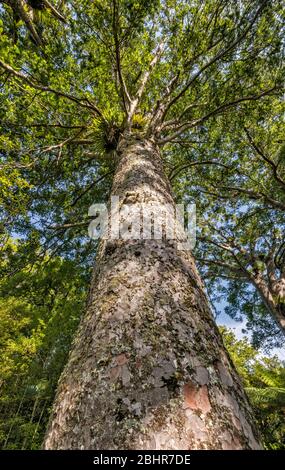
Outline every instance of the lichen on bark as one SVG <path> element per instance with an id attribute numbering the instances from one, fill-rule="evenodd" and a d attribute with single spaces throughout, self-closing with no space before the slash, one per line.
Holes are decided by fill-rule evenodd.
<path id="1" fill-rule="evenodd" d="M 260 449 L 250 407 L 240 381 L 223 345 L 219 332 L 214 322 L 207 298 L 192 255 L 189 251 L 178 250 L 177 241 L 164 238 L 160 240 L 101 240 L 93 275 L 88 306 L 75 339 L 68 363 L 60 380 L 56 399 L 45 441 L 45 449 Z M 174 205 L 169 182 L 165 176 L 159 150 L 151 140 L 130 137 L 121 139 L 118 150 L 119 160 L 113 183 L 112 194 L 120 197 L 121 203 L 158 203 Z"/>

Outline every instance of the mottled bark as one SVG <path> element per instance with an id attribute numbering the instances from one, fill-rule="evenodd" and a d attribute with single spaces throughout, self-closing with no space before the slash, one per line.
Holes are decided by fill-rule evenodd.
<path id="1" fill-rule="evenodd" d="M 60 380 L 54 408 L 45 442 L 45 449 L 256 449 L 260 448 L 252 420 L 251 410 L 239 379 L 229 359 L 212 316 L 206 296 L 191 253 L 187 251 L 178 251 L 175 240 L 106 240 L 101 242 L 93 277 L 89 305 L 79 328 L 68 363 Z M 155 202 L 174 204 L 169 184 L 164 174 L 158 148 L 149 140 L 140 140 L 133 137 L 121 141 L 119 151 L 120 159 L 114 179 L 112 193 L 119 196 L 122 203 Z"/>

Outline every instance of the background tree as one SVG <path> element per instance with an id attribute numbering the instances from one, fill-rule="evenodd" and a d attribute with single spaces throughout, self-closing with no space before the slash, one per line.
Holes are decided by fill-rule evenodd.
<path id="1" fill-rule="evenodd" d="M 230 304 L 227 310 L 233 317 L 238 318 L 241 310 L 245 313 L 248 321 L 247 326 L 254 330 L 254 341 L 262 345 L 282 344 L 283 336 L 278 330 L 284 331 L 284 204 L 283 129 L 278 101 L 269 111 L 267 103 L 262 102 L 254 112 L 255 120 L 241 113 L 237 122 L 222 118 L 219 123 L 207 128 L 210 137 L 208 145 L 202 142 L 194 142 L 187 145 L 182 144 L 183 161 L 174 166 L 170 172 L 170 176 L 178 185 L 181 197 L 199 201 L 199 242 L 196 256 L 203 269 L 205 278 L 211 280 L 211 292 L 217 292 L 213 285 L 219 286 L 218 290 L 225 294 Z M 269 314 L 273 318 L 276 326 L 271 322 Z M 253 129 L 250 134 L 248 125 Z M 243 309 L 238 308 L 243 303 Z"/>
<path id="2" fill-rule="evenodd" d="M 284 364 L 276 357 L 269 358 L 260 356 L 259 352 L 250 345 L 247 339 L 237 340 L 233 332 L 221 326 L 224 342 L 241 376 L 252 403 L 254 405 L 259 427 L 262 433 L 265 448 L 270 449 L 284 449 L 285 425 L 284 409 L 285 399 L 285 371 Z"/>
<path id="3" fill-rule="evenodd" d="M 86 275 L 74 262 L 56 257 L 51 258 L 47 256 L 43 262 L 39 261 L 20 270 L 11 277 L 5 277 L 0 286 L 1 295 L 0 312 L 1 331 L 0 340 L 0 382 L 1 398 L 0 441 L 2 449 L 32 449 L 41 447 L 42 441 L 59 376 L 66 361 L 71 341 L 84 305 Z M 21 247 L 14 242 L 9 241 L 5 251 L 6 255 L 1 264 L 1 272 L 4 273 L 10 263 L 16 258 Z"/>

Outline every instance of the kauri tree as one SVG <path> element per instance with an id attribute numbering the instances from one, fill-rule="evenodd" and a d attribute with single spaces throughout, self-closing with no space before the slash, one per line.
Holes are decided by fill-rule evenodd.
<path id="1" fill-rule="evenodd" d="M 148 1 L 100 0 L 92 2 L 84 1 L 53 3 L 43 2 L 47 10 L 39 22 L 20 14 L 18 8 L 20 3 L 25 12 L 35 9 L 31 2 L 5 2 L 1 8 L 0 68 L 1 72 L 1 152 L 3 179 L 14 178 L 3 194 L 3 238 L 14 232 L 23 237 L 30 248 L 25 259 L 31 264 L 40 256 L 60 254 L 75 259 L 79 264 L 97 249 L 97 254 L 86 307 L 67 364 L 59 382 L 57 394 L 45 441 L 45 449 L 196 449 L 259 449 L 260 445 L 251 410 L 240 380 L 228 356 L 213 318 L 203 284 L 196 268 L 192 253 L 177 246 L 179 239 L 102 239 L 97 247 L 87 236 L 88 206 L 117 195 L 121 204 L 166 204 L 174 209 L 176 188 L 171 187 L 166 171 L 184 157 L 179 148 L 194 140 L 200 142 L 209 138 L 208 130 L 226 116 L 239 125 L 241 115 L 252 115 L 260 102 L 277 102 L 282 94 L 282 3 L 278 1 L 194 1 L 174 0 Z M 11 33 L 16 11 L 19 18 L 17 35 Z"/>

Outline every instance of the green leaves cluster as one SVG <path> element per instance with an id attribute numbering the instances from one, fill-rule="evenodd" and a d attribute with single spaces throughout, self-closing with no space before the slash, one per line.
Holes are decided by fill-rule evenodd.
<path id="1" fill-rule="evenodd" d="M 2 449 L 31 449 L 40 448 L 59 376 L 65 364 L 74 332 L 78 323 L 85 299 L 86 275 L 74 262 L 57 257 L 50 258 L 47 254 L 44 260 L 27 266 L 8 277 L 4 276 L 0 286 L 1 297 L 0 306 L 0 389 L 1 393 L 0 406 L 0 444 Z M 10 241 L 10 255 L 13 260 L 19 253 L 20 248 L 18 244 Z M 2 263 L 2 273 L 4 272 L 10 260 L 6 258 Z"/>
<path id="2" fill-rule="evenodd" d="M 285 370 L 284 363 L 280 361 L 277 357 L 262 357 L 258 351 L 251 346 L 247 339 L 239 340 L 236 338 L 233 332 L 222 326 L 221 330 L 225 344 L 238 371 L 242 379 L 251 402 L 254 407 L 259 428 L 262 434 L 263 441 L 265 448 L 273 450 L 280 450 L 285 448 Z"/>

